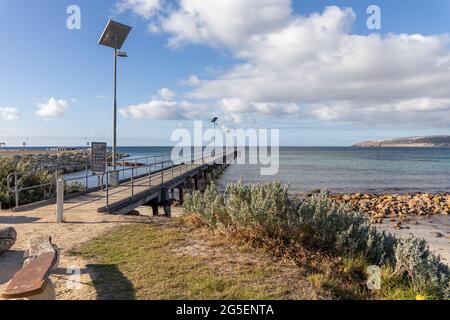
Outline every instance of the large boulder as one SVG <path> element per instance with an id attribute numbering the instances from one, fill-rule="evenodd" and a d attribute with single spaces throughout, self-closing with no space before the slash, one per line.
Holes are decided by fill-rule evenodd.
<path id="1" fill-rule="evenodd" d="M 8 228 L 0 228 L 0 254 L 9 250 L 15 243 L 17 239 L 17 234 L 14 228 L 10 227 L 6 227 Z"/>

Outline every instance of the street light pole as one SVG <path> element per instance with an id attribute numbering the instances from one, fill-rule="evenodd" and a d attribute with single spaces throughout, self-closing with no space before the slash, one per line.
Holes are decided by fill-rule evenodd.
<path id="1" fill-rule="evenodd" d="M 116 168 L 116 159 L 117 137 L 117 48 L 114 48 L 114 75 L 113 94 L 114 98 L 113 105 L 113 136 L 112 157 L 112 165 L 114 171 Z"/>
<path id="2" fill-rule="evenodd" d="M 213 156 L 217 155 L 216 154 L 216 123 L 218 119 L 218 117 L 214 117 L 211 121 L 214 125 L 214 147 Z"/>
<path id="3" fill-rule="evenodd" d="M 112 132 L 113 130 L 112 139 L 112 166 L 114 170 L 116 169 L 117 141 L 117 57 L 127 57 L 127 53 L 119 51 L 122 47 L 126 39 L 132 28 L 129 26 L 110 20 L 109 20 L 100 38 L 98 43 L 100 44 L 114 49 L 113 85 L 113 124 Z"/>

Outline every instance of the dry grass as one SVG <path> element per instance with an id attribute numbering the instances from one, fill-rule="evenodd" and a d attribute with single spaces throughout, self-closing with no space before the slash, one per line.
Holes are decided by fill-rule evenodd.
<path id="1" fill-rule="evenodd" d="M 413 290 L 406 279 L 396 276 L 392 276 L 393 270 L 386 268 L 382 268 L 382 286 L 381 290 L 370 291 L 367 287 L 367 269 L 370 265 L 364 257 L 342 257 L 298 245 L 291 245 L 287 246 L 267 239 L 263 242 L 257 238 L 251 237 L 251 232 L 244 236 L 241 232 L 232 232 L 226 229 L 210 229 L 204 226 L 200 218 L 196 215 L 189 215 L 178 221 L 191 226 L 201 228 L 205 238 L 211 238 L 211 234 L 216 234 L 210 245 L 235 245 L 240 252 L 257 252 L 259 256 L 271 256 L 274 261 L 283 261 L 287 264 L 294 265 L 299 275 L 308 280 L 310 286 L 314 287 L 314 293 L 305 299 L 372 300 L 415 300 L 418 293 Z"/>
<path id="2" fill-rule="evenodd" d="M 292 263 L 281 261 L 250 247 L 231 244 L 228 239 L 203 228 L 193 227 L 191 222 L 180 219 L 173 220 L 158 220 L 153 224 L 130 225 L 119 227 L 108 234 L 90 242 L 82 248 L 73 251 L 72 254 L 82 256 L 93 263 L 91 267 L 95 270 L 94 282 L 98 295 L 97 299 L 235 299 L 239 300 L 250 299 L 262 300 L 271 299 L 318 299 L 322 297 Z"/>
<path id="3" fill-rule="evenodd" d="M 221 194 L 214 185 L 208 187 L 204 193 L 196 192 L 186 197 L 184 207 L 187 214 L 198 215 L 202 222 L 212 229 L 219 230 L 242 243 L 247 243 L 257 248 L 264 248 L 274 256 L 288 259 L 298 264 L 317 289 L 331 293 L 333 297 L 344 299 L 410 299 L 412 293 L 424 295 L 431 299 L 444 299 L 450 297 L 450 271 L 429 249 L 426 242 L 416 238 L 398 239 L 391 235 L 380 232 L 371 225 L 369 219 L 364 214 L 356 212 L 345 206 L 338 206 L 330 200 L 325 192 L 306 200 L 290 199 L 287 186 L 282 186 L 279 181 L 263 184 L 245 185 L 242 181 L 228 185 L 225 194 Z M 381 270 L 393 268 L 396 272 L 383 280 L 382 290 L 371 292 L 368 288 L 367 281 L 369 277 L 368 270 L 369 265 L 381 266 Z M 371 275 L 370 281 L 377 275 Z M 315 256 L 312 261 L 308 256 Z"/>
<path id="4" fill-rule="evenodd" d="M 403 284 L 401 279 L 389 277 L 389 270 L 383 270 L 383 287 L 381 291 L 371 292 L 365 287 L 367 262 L 362 258 L 342 258 L 301 247 L 285 249 L 277 243 L 259 243 L 255 240 L 242 238 L 242 234 L 226 232 L 205 227 L 194 214 L 181 218 L 170 220 L 158 219 L 149 224 L 129 225 L 118 227 L 106 235 L 92 241 L 71 253 L 92 262 L 91 266 L 94 271 L 94 285 L 99 299 L 183 299 L 202 300 L 215 299 L 258 300 L 277 299 L 281 300 L 318 299 L 415 299 L 415 292 Z"/>

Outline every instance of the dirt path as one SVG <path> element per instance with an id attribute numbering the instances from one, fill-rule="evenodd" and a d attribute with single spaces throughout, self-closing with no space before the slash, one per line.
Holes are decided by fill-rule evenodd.
<path id="1" fill-rule="evenodd" d="M 0 228 L 10 226 L 16 229 L 18 236 L 17 242 L 9 252 L 0 255 L 0 293 L 11 278 L 21 267 L 24 253 L 27 247 L 27 241 L 30 236 L 37 235 L 49 235 L 60 250 L 61 255 L 59 266 L 51 278 L 55 286 L 57 299 L 95 299 L 96 293 L 92 283 L 92 272 L 86 266 L 86 261 L 68 254 L 71 249 L 82 244 L 107 232 L 118 225 L 136 223 L 144 223 L 149 221 L 150 216 L 124 216 L 102 215 L 93 210 L 85 213 L 70 212 L 65 215 L 66 222 L 62 224 L 55 224 L 55 215 L 54 211 L 29 213 L 23 212 L 0 212 Z M 81 271 L 81 279 L 71 276 L 77 268 Z M 75 286 L 78 290 L 73 290 Z"/>

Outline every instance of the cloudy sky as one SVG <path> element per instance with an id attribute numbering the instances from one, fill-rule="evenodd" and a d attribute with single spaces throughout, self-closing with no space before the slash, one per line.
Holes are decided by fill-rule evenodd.
<path id="1" fill-rule="evenodd" d="M 3 36 L 0 79 L 0 141 L 16 146 L 29 137 L 29 145 L 84 145 L 86 140 L 110 141 L 112 92 L 112 53 L 110 49 L 98 46 L 97 41 L 107 20 L 111 18 L 133 26 L 133 30 L 123 49 L 129 53 L 129 58 L 119 60 L 119 145 L 170 145 L 171 132 L 179 127 L 192 128 L 193 120 L 207 120 L 214 116 L 219 116 L 221 128 L 279 128 L 282 145 L 348 145 L 362 140 L 421 135 L 449 134 L 450 120 L 450 3 L 445 0 L 415 1 L 391 0 L 387 1 L 265 0 L 174 0 L 56 1 L 0 0 L 0 25 Z M 66 27 L 67 9 L 72 4 L 81 8 L 81 30 L 70 30 Z M 367 26 L 368 6 L 375 3 L 381 10 L 381 30 L 371 30 Z"/>

